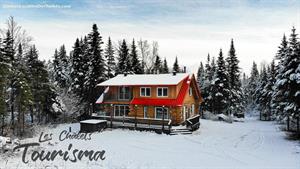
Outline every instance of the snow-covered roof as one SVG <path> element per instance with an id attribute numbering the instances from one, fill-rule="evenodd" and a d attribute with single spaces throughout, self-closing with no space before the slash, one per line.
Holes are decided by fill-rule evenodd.
<path id="1" fill-rule="evenodd" d="M 122 74 L 120 74 L 113 78 L 103 82 L 97 85 L 98 86 L 132 86 L 151 85 L 176 85 L 180 82 L 185 78 L 189 76 L 189 74 L 187 73 L 177 73 L 176 75 L 170 74 L 137 74 L 133 75 L 129 74 L 126 76 L 125 76 Z"/>

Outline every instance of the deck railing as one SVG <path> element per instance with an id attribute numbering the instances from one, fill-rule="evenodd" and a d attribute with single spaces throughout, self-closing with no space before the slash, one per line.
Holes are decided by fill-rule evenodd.
<path id="1" fill-rule="evenodd" d="M 108 127 L 115 128 L 130 128 L 140 130 L 153 130 L 158 132 L 162 132 L 169 133 L 172 127 L 172 123 L 171 119 L 167 119 L 161 120 L 163 119 L 147 118 L 134 117 L 122 116 L 110 116 L 100 115 L 96 115 L 91 117 L 95 119 L 100 119 L 107 120 L 108 124 Z"/>

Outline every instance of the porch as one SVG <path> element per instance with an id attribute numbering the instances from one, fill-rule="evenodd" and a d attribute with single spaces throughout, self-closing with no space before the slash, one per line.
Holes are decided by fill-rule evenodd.
<path id="1" fill-rule="evenodd" d="M 98 115 L 94 115 L 93 114 L 92 119 L 106 120 L 109 128 L 125 128 L 137 130 L 146 131 L 154 131 L 158 133 L 164 133 L 168 134 L 171 132 L 172 126 L 172 121 L 171 119 L 167 119 L 161 120 L 163 119 L 145 118 L 136 117 L 122 116 L 112 116 Z"/>
<path id="2" fill-rule="evenodd" d="M 107 127 L 114 128 L 125 128 L 133 130 L 148 131 L 154 131 L 159 134 L 164 133 L 173 135 L 186 133 L 191 135 L 193 131 L 197 130 L 200 126 L 200 115 L 197 115 L 186 120 L 185 125 L 183 126 L 175 126 L 173 129 L 172 120 L 170 119 L 165 119 L 145 118 L 135 117 L 121 116 L 123 117 L 117 116 L 115 117 L 113 116 L 97 115 L 93 115 L 92 118 L 93 119 L 103 120 L 107 121 Z"/>

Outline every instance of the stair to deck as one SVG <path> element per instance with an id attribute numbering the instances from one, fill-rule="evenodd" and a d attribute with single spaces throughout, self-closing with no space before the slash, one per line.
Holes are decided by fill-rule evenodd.
<path id="1" fill-rule="evenodd" d="M 192 134 L 192 130 L 191 132 L 189 129 L 183 128 L 181 129 L 171 129 L 170 135 L 187 135 Z"/>

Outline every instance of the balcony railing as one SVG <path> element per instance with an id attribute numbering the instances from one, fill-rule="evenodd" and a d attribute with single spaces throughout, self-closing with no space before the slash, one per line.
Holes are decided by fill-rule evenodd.
<path id="1" fill-rule="evenodd" d="M 132 100 L 132 94 L 130 93 L 126 93 L 121 95 L 118 93 L 106 93 L 104 96 L 104 102 L 115 101 L 127 101 Z"/>

